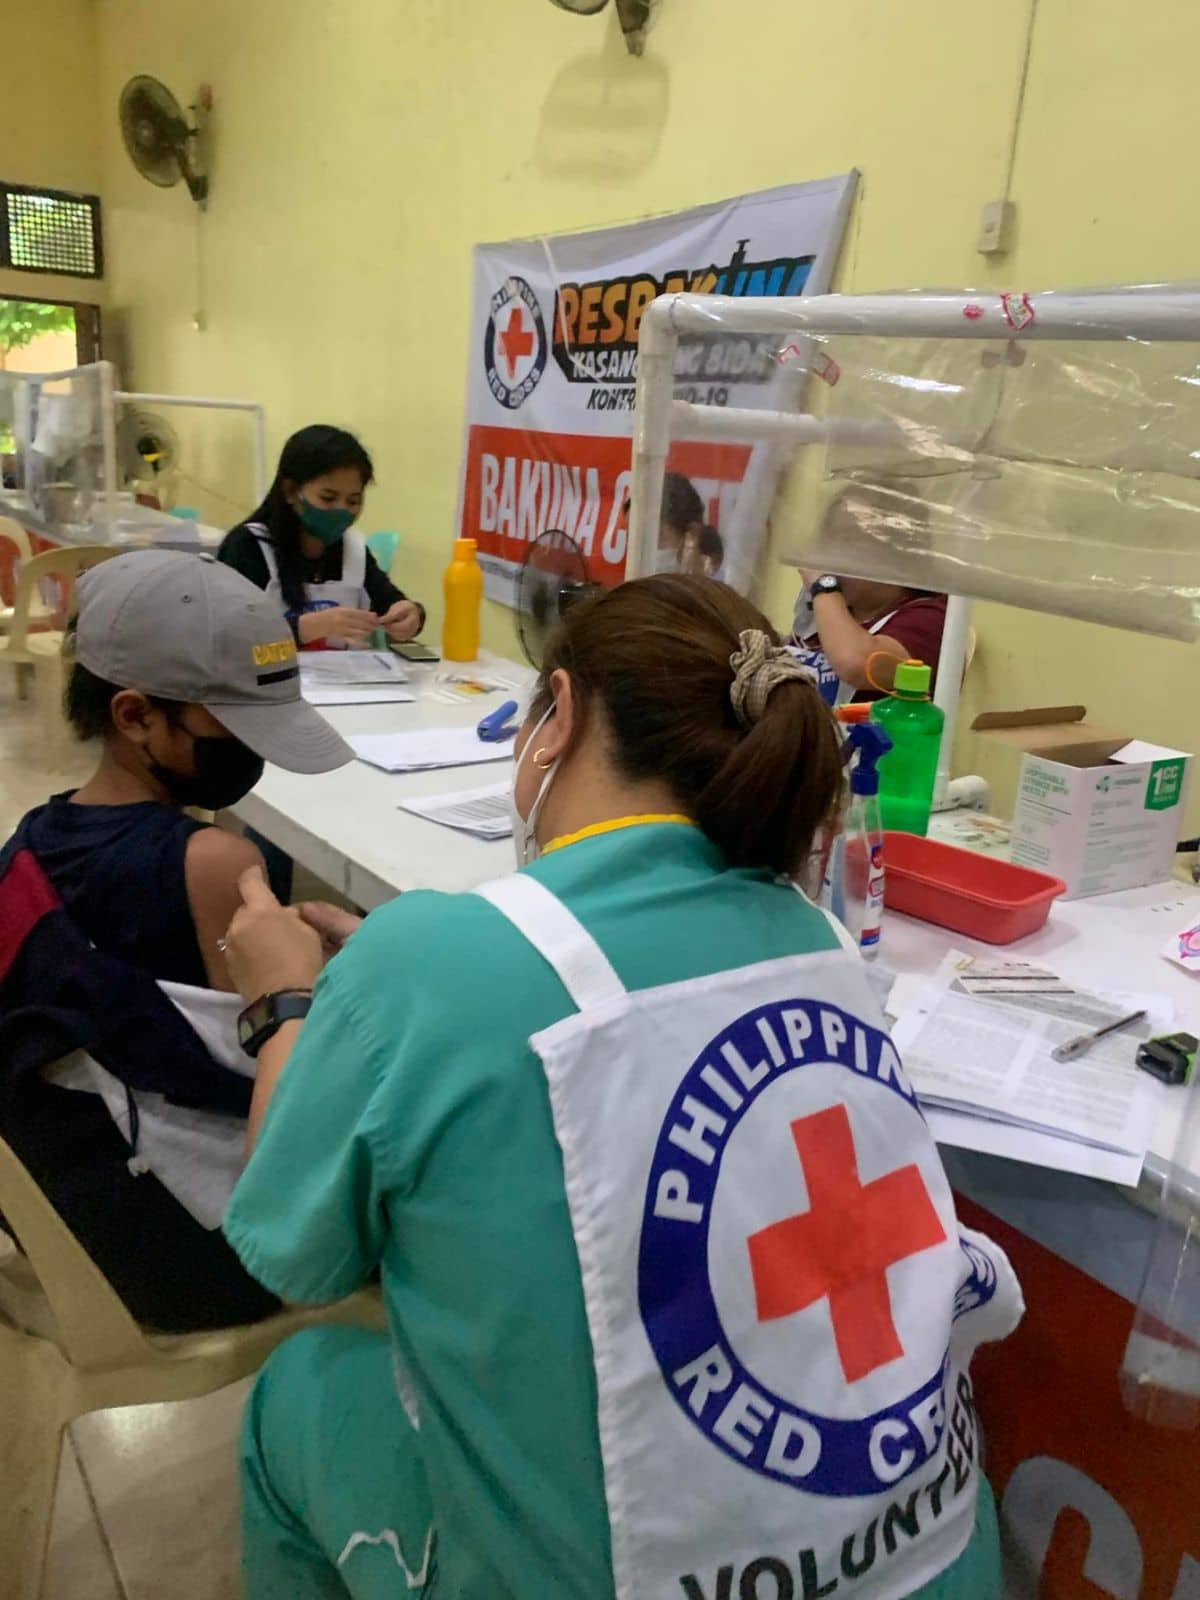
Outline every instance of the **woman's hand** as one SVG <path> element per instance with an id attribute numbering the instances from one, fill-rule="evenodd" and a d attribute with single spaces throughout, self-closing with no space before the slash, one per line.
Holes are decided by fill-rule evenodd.
<path id="1" fill-rule="evenodd" d="M 379 623 L 373 612 L 345 606 L 335 606 L 301 614 L 298 620 L 297 629 L 302 645 L 326 638 L 338 639 L 352 648 L 364 648 L 369 642 L 371 633 Z"/>
<path id="2" fill-rule="evenodd" d="M 362 924 L 364 919 L 344 909 L 325 902 L 304 902 L 296 908 L 303 921 L 319 934 L 323 954 L 326 960 L 332 959 Z"/>
<path id="3" fill-rule="evenodd" d="M 424 618 L 422 608 L 415 602 L 404 598 L 394 603 L 379 621 L 390 639 L 398 643 L 407 641 L 415 637 L 422 627 Z"/>
<path id="4" fill-rule="evenodd" d="M 297 909 L 283 907 L 269 889 L 262 868 L 252 867 L 243 873 L 237 882 L 243 905 L 235 912 L 225 936 L 225 956 L 233 983 L 249 1005 L 266 994 L 289 990 L 311 990 L 323 966 L 321 939 L 315 929 L 303 921 Z"/>

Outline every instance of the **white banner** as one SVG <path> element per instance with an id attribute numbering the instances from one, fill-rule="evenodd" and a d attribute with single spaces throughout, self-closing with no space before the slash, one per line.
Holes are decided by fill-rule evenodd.
<path id="1" fill-rule="evenodd" d="M 459 533 L 477 540 L 490 596 L 513 604 L 513 578 L 531 542 L 545 529 L 560 528 L 579 543 L 592 579 L 611 586 L 623 578 L 638 336 L 642 314 L 657 294 L 680 291 L 759 296 L 825 292 L 829 284 L 857 176 L 853 173 L 817 182 L 783 187 L 625 226 L 475 247 L 467 432 Z M 664 535 L 663 561 L 724 577 L 752 590 L 774 478 L 768 447 L 679 441 L 670 455 L 667 504 L 685 524 Z M 711 405 L 779 406 L 786 381 L 778 361 L 779 336 L 718 336 L 680 341 L 676 396 Z"/>

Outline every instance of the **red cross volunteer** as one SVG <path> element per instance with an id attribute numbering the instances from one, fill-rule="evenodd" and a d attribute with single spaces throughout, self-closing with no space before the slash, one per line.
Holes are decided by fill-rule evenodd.
<path id="1" fill-rule="evenodd" d="M 341 1294 L 381 1267 L 390 1333 L 315 1330 L 287 1344 L 269 1363 L 249 1403 L 245 1447 L 246 1562 L 250 1600 L 401 1593 L 609 1600 L 999 1600 L 999 1553 L 967 1367 L 977 1344 L 1009 1333 L 1023 1305 L 1003 1252 L 959 1223 L 936 1148 L 851 941 L 791 886 L 842 794 L 839 736 L 814 684 L 747 601 L 711 580 L 660 576 L 629 584 L 572 608 L 553 642 L 519 743 L 513 787 L 519 872 L 464 896 L 406 895 L 358 927 L 339 912 L 308 914 L 341 952 L 319 979 L 310 1016 L 283 1023 L 262 1047 L 251 1124 L 259 1140 L 225 1222 L 246 1267 L 278 1294 L 303 1299 Z M 245 998 L 313 986 L 321 963 L 318 935 L 253 881 L 227 938 L 231 963 Z M 398 953 L 424 951 L 419 978 Z"/>

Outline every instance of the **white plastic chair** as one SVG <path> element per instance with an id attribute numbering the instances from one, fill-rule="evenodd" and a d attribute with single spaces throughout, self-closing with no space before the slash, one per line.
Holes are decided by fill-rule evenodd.
<path id="1" fill-rule="evenodd" d="M 258 1324 L 186 1335 L 158 1336 L 140 1327 L 5 1141 L 0 1139 L 0 1209 L 26 1255 L 9 1246 L 9 1261 L 0 1260 L 0 1587 L 6 1600 L 39 1600 L 58 1475 L 62 1431 L 74 1418 L 109 1407 L 176 1401 L 203 1396 L 255 1372 L 273 1349 L 291 1333 L 318 1320 L 384 1326 L 378 1292 L 365 1291 L 324 1309 L 287 1311 Z"/>
<path id="2" fill-rule="evenodd" d="M 21 673 L 32 668 L 46 741 L 46 752 L 52 765 L 58 765 L 66 745 L 66 726 L 62 709 L 65 676 L 62 656 L 63 630 L 50 628 L 30 632 L 30 624 L 53 615 L 42 599 L 42 585 L 53 579 L 61 579 L 71 592 L 67 610 L 73 610 L 73 584 L 80 572 L 118 553 L 114 547 L 98 545 L 60 546 L 22 561 L 6 638 L 0 641 L 0 664 L 10 664 L 17 672 L 19 686 Z"/>
<path id="3" fill-rule="evenodd" d="M 19 578 L 19 574 L 25 564 L 32 559 L 32 549 L 28 532 L 21 524 L 10 518 L 0 516 L 0 539 L 14 546 L 16 551 L 15 575 Z M 46 605 L 40 590 L 35 590 L 30 604 L 29 623 L 42 623 L 50 619 L 52 612 Z M 0 636 L 11 632 L 16 606 L 9 606 L 0 601 Z M 18 690 L 23 698 L 25 691 L 24 674 L 18 671 Z"/>

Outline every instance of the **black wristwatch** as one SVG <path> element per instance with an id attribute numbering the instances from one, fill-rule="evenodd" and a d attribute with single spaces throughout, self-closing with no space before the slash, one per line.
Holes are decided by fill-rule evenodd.
<path id="1" fill-rule="evenodd" d="M 268 994 L 257 999 L 240 1013 L 237 1024 L 239 1044 L 247 1055 L 256 1058 L 262 1047 L 286 1021 L 305 1018 L 311 1008 L 313 997 L 310 990 L 286 990 Z"/>
<path id="2" fill-rule="evenodd" d="M 842 593 L 842 585 L 839 578 L 830 574 L 825 574 L 815 579 L 811 586 L 810 593 L 814 598 L 819 595 L 827 594 Z"/>

